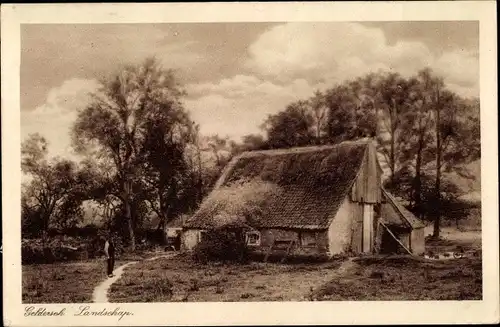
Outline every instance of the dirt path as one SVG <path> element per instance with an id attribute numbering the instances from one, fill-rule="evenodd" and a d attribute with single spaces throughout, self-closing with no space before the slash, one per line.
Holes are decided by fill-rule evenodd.
<path id="1" fill-rule="evenodd" d="M 93 293 L 92 300 L 95 303 L 109 303 L 108 292 L 112 284 L 114 283 L 123 275 L 124 269 L 137 263 L 137 261 L 133 261 L 125 264 L 121 266 L 114 270 L 114 277 L 108 278 L 102 282 L 95 288 Z M 162 258 L 171 258 L 177 254 L 169 254 L 167 255 L 161 255 L 149 258 L 144 260 L 149 261 L 156 260 Z"/>
<path id="2" fill-rule="evenodd" d="M 335 273 L 340 277 L 341 277 L 351 270 L 356 264 L 354 261 L 355 258 L 354 257 L 350 257 L 350 258 L 341 264 L 341 265 L 337 270 Z"/>
<path id="3" fill-rule="evenodd" d="M 340 279 L 350 274 L 352 269 L 357 265 L 353 260 L 356 258 L 350 257 L 345 261 L 335 270 L 331 270 L 329 273 L 325 274 L 316 280 L 313 280 L 306 293 L 306 289 L 303 289 L 304 294 L 308 294 L 309 295 L 304 297 L 312 296 L 317 290 L 320 287 L 325 283 L 327 283 L 334 279 Z"/>

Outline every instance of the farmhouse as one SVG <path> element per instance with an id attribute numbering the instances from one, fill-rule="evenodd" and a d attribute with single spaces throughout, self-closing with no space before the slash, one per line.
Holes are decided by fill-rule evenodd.
<path id="1" fill-rule="evenodd" d="M 404 251 L 417 255 L 424 253 L 424 237 L 423 224 L 407 210 L 391 195 L 382 188 L 381 179 L 383 171 L 378 161 L 374 142 L 370 138 L 358 141 L 345 142 L 335 145 L 246 152 L 234 158 L 226 167 L 212 192 L 228 191 L 225 196 L 230 202 L 232 194 L 241 196 L 243 200 L 250 201 L 244 185 L 271 185 L 277 190 L 261 196 L 261 201 L 252 203 L 254 210 L 234 210 L 234 204 L 216 203 L 214 197 L 209 196 L 202 204 L 199 210 L 183 223 L 182 243 L 184 249 L 191 250 L 203 237 L 205 231 L 220 226 L 220 216 L 228 215 L 227 223 L 241 222 L 251 227 L 246 236 L 247 244 L 259 250 L 270 251 L 278 244 L 285 244 L 292 254 L 324 254 L 331 256 L 338 254 L 351 254 Z M 254 193 L 256 197 L 270 187 Z"/>

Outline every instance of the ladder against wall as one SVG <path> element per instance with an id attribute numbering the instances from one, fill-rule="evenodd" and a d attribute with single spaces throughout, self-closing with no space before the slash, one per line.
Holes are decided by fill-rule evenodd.
<path id="1" fill-rule="evenodd" d="M 405 250 L 408 254 L 413 255 L 413 254 L 409 248 L 404 245 L 401 241 L 390 229 L 383 221 L 380 221 L 380 224 L 383 229 L 388 232 L 389 235 Z"/>

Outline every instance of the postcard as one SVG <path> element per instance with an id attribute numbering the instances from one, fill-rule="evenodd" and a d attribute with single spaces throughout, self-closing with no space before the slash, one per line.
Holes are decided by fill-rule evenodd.
<path id="1" fill-rule="evenodd" d="M 495 3 L 491 1 L 353 2 L 2 5 L 2 186 L 4 325 L 9 326 L 227 325 L 494 323 L 499 321 L 497 61 Z"/>

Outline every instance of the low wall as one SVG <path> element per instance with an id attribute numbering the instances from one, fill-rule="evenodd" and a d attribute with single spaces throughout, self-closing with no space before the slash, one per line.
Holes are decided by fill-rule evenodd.
<path id="1" fill-rule="evenodd" d="M 267 251 L 274 241 L 289 241 L 294 240 L 295 242 L 293 247 L 290 252 L 290 254 L 302 255 L 315 254 L 326 254 L 328 251 L 328 240 L 326 231 L 297 230 L 279 229 L 265 229 L 260 231 L 261 235 L 261 245 L 257 248 L 261 251 Z M 282 249 L 286 250 L 286 243 L 279 248 L 274 249 L 278 251 Z"/>

